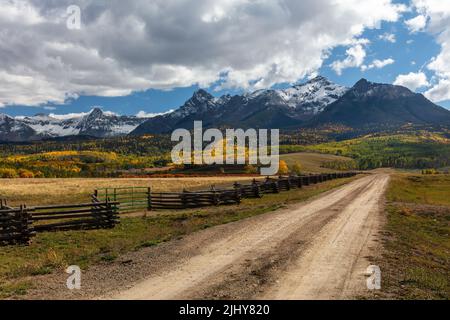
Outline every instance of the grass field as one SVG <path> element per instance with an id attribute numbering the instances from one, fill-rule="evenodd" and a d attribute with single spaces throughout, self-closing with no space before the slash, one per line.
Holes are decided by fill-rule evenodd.
<path id="1" fill-rule="evenodd" d="M 189 189 L 208 188 L 210 185 L 231 184 L 235 181 L 248 181 L 253 178 L 247 177 L 197 177 L 193 178 L 129 178 L 125 179 L 113 178 L 72 178 L 50 179 L 0 179 L 0 198 L 7 199 L 9 205 L 16 206 L 21 204 L 25 204 L 29 206 L 36 205 L 59 204 L 69 203 L 90 202 L 90 196 L 96 188 L 115 187 L 150 187 L 155 191 L 163 192 L 182 191 L 184 188 Z"/>
<path id="2" fill-rule="evenodd" d="M 278 194 L 265 195 L 262 199 L 246 199 L 240 205 L 224 206 L 173 212 L 169 211 L 153 213 L 145 217 L 122 217 L 121 222 L 116 228 L 109 230 L 75 231 L 37 234 L 30 246 L 16 246 L 0 247 L 0 298 L 12 297 L 24 294 L 29 287 L 33 285 L 32 277 L 53 272 L 57 270 L 62 271 L 69 265 L 79 265 L 83 269 L 92 264 L 103 262 L 113 261 L 120 255 L 132 250 L 137 250 L 143 247 L 150 246 L 216 225 L 227 223 L 275 210 L 284 206 L 288 203 L 302 201 L 348 182 L 356 178 L 348 178 L 329 181 L 319 184 Z"/>
<path id="3" fill-rule="evenodd" d="M 303 152 L 307 151 L 344 156 L 354 159 L 361 170 L 372 169 L 387 167 L 409 169 L 444 168 L 450 166 L 450 140 L 447 135 L 442 133 L 432 133 L 425 131 L 419 131 L 414 133 L 380 134 L 369 135 L 353 139 L 305 146 L 301 145 L 284 145 L 280 147 L 280 153 L 295 152 Z"/>
<path id="4" fill-rule="evenodd" d="M 250 181 L 253 177 L 237 176 L 231 177 L 219 176 L 217 177 L 196 177 L 174 178 L 57 178 L 23 179 L 0 179 L 0 198 L 7 199 L 9 205 L 16 206 L 23 204 L 30 206 L 37 205 L 60 204 L 86 202 L 90 202 L 90 196 L 95 189 L 110 187 L 151 187 L 153 191 L 162 192 L 166 192 L 181 191 L 185 188 L 189 190 L 203 188 L 207 188 L 211 185 L 230 185 L 235 181 Z M 290 167 L 298 161 L 302 166 L 302 170 L 307 173 L 328 172 L 335 172 L 336 170 L 321 167 L 324 163 L 335 161 L 347 161 L 351 159 L 333 155 L 313 153 L 295 153 L 280 156 Z"/>
<path id="5" fill-rule="evenodd" d="M 324 167 L 325 164 L 331 162 L 342 162 L 351 161 L 352 159 L 347 157 L 339 156 L 328 154 L 324 154 L 308 152 L 300 152 L 298 153 L 286 154 L 280 155 L 280 159 L 285 161 L 289 167 L 293 165 L 298 162 L 302 165 L 302 170 L 308 173 L 317 173 L 332 172 L 336 172 L 336 169 L 331 169 Z"/>
<path id="6" fill-rule="evenodd" d="M 404 174 L 393 175 L 387 194 L 387 222 L 384 237 L 384 252 L 378 263 L 382 271 L 382 290 L 378 297 L 383 298 L 408 299 L 450 299 L 450 191 L 450 175 L 432 175 L 431 176 Z"/>

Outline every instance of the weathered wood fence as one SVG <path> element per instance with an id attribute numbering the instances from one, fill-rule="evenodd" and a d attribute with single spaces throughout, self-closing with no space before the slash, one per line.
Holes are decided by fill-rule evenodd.
<path id="1" fill-rule="evenodd" d="M 28 207 L 24 205 L 14 208 L 7 205 L 6 201 L 0 199 L 0 244 L 27 244 L 36 232 L 71 230 L 81 230 L 112 228 L 119 222 L 119 212 L 127 212 L 144 209 L 151 210 L 171 210 L 195 208 L 232 204 L 239 204 L 243 198 L 261 198 L 264 194 L 277 193 L 330 180 L 355 176 L 354 172 L 279 177 L 275 178 L 267 178 L 263 180 L 254 180 L 249 184 L 243 184 L 235 183 L 231 189 L 215 189 L 200 191 L 186 191 L 175 193 L 153 193 L 150 188 L 116 188 L 112 194 L 108 188 L 103 194 L 96 190 L 92 197 L 92 203 L 46 206 Z M 121 199 L 125 201 L 132 199 L 124 205 L 117 201 Z"/>
<path id="2" fill-rule="evenodd" d="M 144 209 L 149 210 L 173 210 L 232 204 L 239 204 L 243 198 L 261 198 L 264 194 L 277 193 L 330 180 L 354 176 L 357 173 L 351 172 L 309 175 L 280 177 L 276 178 L 267 178 L 264 180 L 255 180 L 250 184 L 243 184 L 235 183 L 232 189 L 217 189 L 213 188 L 203 191 L 191 191 L 183 190 L 183 192 L 154 192 L 149 188 L 144 188 L 139 192 L 135 192 L 136 188 L 124 188 L 95 190 L 94 196 L 98 196 L 103 200 L 118 200 L 122 203 L 119 208 L 121 212 L 125 212 L 136 211 Z M 137 205 L 135 206 L 131 203 L 127 205 L 123 206 L 122 201 L 131 198 Z M 120 198 L 118 190 L 120 190 L 120 196 L 125 198 Z"/>
<path id="3" fill-rule="evenodd" d="M 8 207 L 4 201 L 0 199 L 0 245 L 9 244 L 24 244 L 28 243 L 35 232 L 34 231 L 32 225 L 31 215 L 29 211 L 25 206 L 21 206 L 18 208 L 14 208 Z"/>
<path id="4" fill-rule="evenodd" d="M 32 207 L 28 207 L 23 205 L 17 208 L 7 207 L 4 201 L 0 201 L 0 244 L 28 244 L 32 236 L 39 232 L 51 231 L 80 230 L 100 229 L 113 228 L 119 221 L 119 212 L 117 208 L 118 203 L 114 202 L 101 202 L 96 199 L 91 203 Z"/>
<path id="5" fill-rule="evenodd" d="M 34 228 L 35 232 L 50 231 L 79 230 L 102 229 L 112 228 L 119 222 L 118 211 L 116 207 L 117 203 L 113 202 L 93 202 L 93 203 L 50 206 L 44 206 L 31 208 L 31 218 L 34 224 Z"/>
<path id="6" fill-rule="evenodd" d="M 150 198 L 150 210 L 157 210 L 198 208 L 202 207 L 223 205 L 240 203 L 241 199 L 240 194 L 234 190 L 213 190 L 192 192 L 185 190 L 180 193 L 156 193 L 152 192 Z"/>
<path id="7" fill-rule="evenodd" d="M 149 187 L 123 187 L 121 188 L 110 188 L 96 189 L 93 196 L 100 201 L 111 201 L 119 203 L 118 207 L 121 212 L 131 212 L 139 210 L 150 210 L 149 202 L 151 190 Z"/>

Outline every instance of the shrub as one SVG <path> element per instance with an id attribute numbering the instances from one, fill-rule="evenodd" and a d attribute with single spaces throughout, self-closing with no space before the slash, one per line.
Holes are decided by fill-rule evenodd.
<path id="1" fill-rule="evenodd" d="M 293 173 L 297 175 L 300 175 L 302 171 L 302 164 L 301 166 L 300 162 L 296 161 L 294 165 L 292 166 L 291 171 Z"/>
<path id="2" fill-rule="evenodd" d="M 17 173 L 15 169 L 7 168 L 0 168 L 0 178 L 15 178 L 17 177 Z"/>
<path id="3" fill-rule="evenodd" d="M 32 171 L 25 169 L 19 169 L 18 172 L 20 178 L 34 178 L 34 173 Z"/>
<path id="4" fill-rule="evenodd" d="M 439 172 L 435 169 L 424 169 L 423 171 L 422 169 L 422 174 L 426 175 L 430 175 L 439 174 Z"/>
<path id="5" fill-rule="evenodd" d="M 42 171 L 38 171 L 34 174 L 35 178 L 43 178 L 45 177 L 44 173 L 40 172 Z"/>
<path id="6" fill-rule="evenodd" d="M 285 161 L 284 160 L 280 160 L 279 165 L 279 169 L 278 174 L 281 175 L 287 175 L 289 173 L 289 169 Z"/>

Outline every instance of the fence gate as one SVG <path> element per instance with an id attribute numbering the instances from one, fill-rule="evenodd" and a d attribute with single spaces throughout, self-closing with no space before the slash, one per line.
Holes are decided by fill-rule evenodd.
<path id="1" fill-rule="evenodd" d="M 99 189 L 95 190 L 95 195 L 100 202 L 107 201 L 118 202 L 120 203 L 119 208 L 120 212 L 129 212 L 141 210 L 150 210 L 151 206 L 151 187 L 122 187 L 120 188 L 107 188 Z"/>

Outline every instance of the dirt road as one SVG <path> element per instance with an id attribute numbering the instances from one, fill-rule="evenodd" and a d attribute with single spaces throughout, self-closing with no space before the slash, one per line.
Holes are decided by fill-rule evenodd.
<path id="1" fill-rule="evenodd" d="M 160 260 L 150 276 L 126 289 L 115 293 L 102 296 L 103 299 L 200 299 L 204 298 L 221 299 L 346 299 L 365 292 L 365 278 L 364 273 L 370 262 L 368 257 L 377 247 L 376 237 L 380 221 L 380 207 L 383 203 L 383 196 L 389 177 L 385 174 L 376 174 L 359 179 L 345 186 L 322 195 L 305 203 L 294 205 L 282 210 L 229 224 L 208 229 L 186 237 L 177 244 L 166 247 L 166 253 L 160 251 Z"/>

